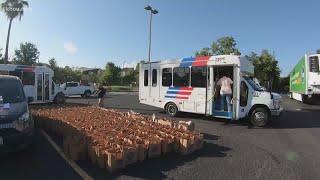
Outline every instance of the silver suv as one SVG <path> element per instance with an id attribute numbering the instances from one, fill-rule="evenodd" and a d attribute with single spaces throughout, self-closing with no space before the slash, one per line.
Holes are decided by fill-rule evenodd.
<path id="1" fill-rule="evenodd" d="M 34 99 L 31 97 L 26 98 L 21 81 L 16 77 L 12 76 L 0 75 L 0 152 L 8 152 L 17 151 L 25 148 L 34 142 L 34 123 L 31 114 L 29 110 L 28 105 Z"/>

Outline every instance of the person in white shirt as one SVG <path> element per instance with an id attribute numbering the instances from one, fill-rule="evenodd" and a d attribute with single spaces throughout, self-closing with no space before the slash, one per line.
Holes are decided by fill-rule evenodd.
<path id="1" fill-rule="evenodd" d="M 225 102 L 227 102 L 227 106 L 228 112 L 231 112 L 232 109 L 231 104 L 232 89 L 231 86 L 233 83 L 233 81 L 228 77 L 224 76 L 216 83 L 221 87 L 220 89 L 221 101 L 220 99 L 221 105 L 221 110 L 224 110 L 225 104 Z"/>

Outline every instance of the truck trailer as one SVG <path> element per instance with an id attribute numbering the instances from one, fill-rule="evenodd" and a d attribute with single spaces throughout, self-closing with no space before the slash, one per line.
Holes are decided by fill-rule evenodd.
<path id="1" fill-rule="evenodd" d="M 307 103 L 319 101 L 320 93 L 320 73 L 319 68 L 320 70 L 319 64 L 320 54 L 306 54 L 305 56 L 301 58 L 297 64 L 290 73 L 290 97 L 293 99 L 300 101 L 304 103 Z"/>

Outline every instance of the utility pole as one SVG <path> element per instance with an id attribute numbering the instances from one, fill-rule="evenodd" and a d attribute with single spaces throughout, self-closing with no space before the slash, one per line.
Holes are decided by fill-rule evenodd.
<path id="1" fill-rule="evenodd" d="M 152 35 L 152 23 L 153 13 L 154 15 L 159 13 L 158 10 L 157 10 L 153 8 L 149 5 L 144 8 L 144 9 L 148 11 L 150 11 L 149 27 L 149 45 L 148 56 L 148 60 L 150 64 L 151 61 L 151 51 Z"/>

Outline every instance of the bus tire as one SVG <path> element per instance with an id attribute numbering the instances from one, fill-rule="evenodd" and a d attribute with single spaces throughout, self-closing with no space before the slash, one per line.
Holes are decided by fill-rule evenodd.
<path id="1" fill-rule="evenodd" d="M 83 97 L 87 98 L 90 97 L 91 93 L 91 91 L 90 90 L 86 90 L 83 95 Z"/>
<path id="2" fill-rule="evenodd" d="M 305 104 L 312 104 L 312 102 L 311 98 L 308 97 L 308 95 L 301 95 L 302 97 L 302 103 Z"/>
<path id="3" fill-rule="evenodd" d="M 165 110 L 167 113 L 169 115 L 173 117 L 176 117 L 179 111 L 178 112 L 178 107 L 174 104 L 176 103 L 171 103 L 173 102 L 169 103 L 165 106 Z"/>
<path id="4" fill-rule="evenodd" d="M 271 115 L 269 111 L 264 107 L 256 107 L 252 112 L 249 117 L 250 119 L 250 123 L 254 126 L 258 127 L 262 127 L 268 124 L 271 118 Z"/>
<path id="5" fill-rule="evenodd" d="M 64 104 L 66 100 L 66 99 L 64 94 L 60 92 L 60 93 L 57 94 L 54 99 L 54 103 L 57 104 Z"/>

